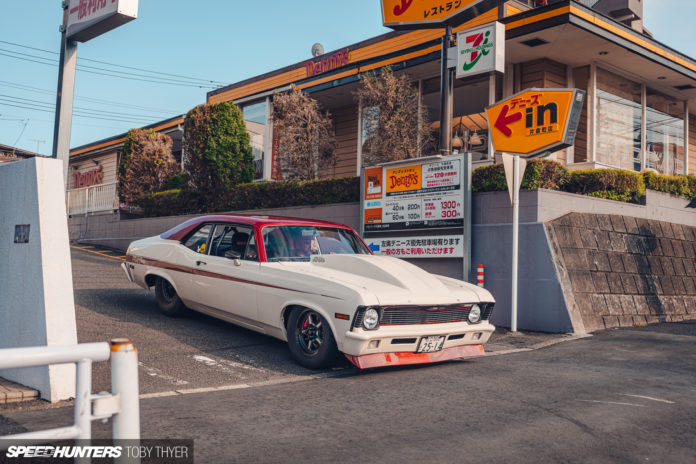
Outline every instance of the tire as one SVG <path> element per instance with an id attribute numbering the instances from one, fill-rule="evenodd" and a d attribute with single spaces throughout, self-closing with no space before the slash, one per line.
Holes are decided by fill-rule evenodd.
<path id="1" fill-rule="evenodd" d="M 158 278 L 155 284 L 155 293 L 158 306 L 161 312 L 168 317 L 179 317 L 185 314 L 186 308 L 173 287 L 170 282 L 163 278 Z"/>
<path id="2" fill-rule="evenodd" d="M 299 364 L 310 369 L 318 369 L 330 366 L 336 362 L 339 353 L 336 344 L 331 328 L 323 317 L 315 311 L 307 308 L 293 310 L 288 321 L 287 331 L 289 349 L 294 360 Z"/>

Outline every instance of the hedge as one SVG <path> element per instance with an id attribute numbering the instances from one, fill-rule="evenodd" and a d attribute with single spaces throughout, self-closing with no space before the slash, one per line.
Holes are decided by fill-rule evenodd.
<path id="1" fill-rule="evenodd" d="M 527 163 L 521 187 L 523 189 L 532 189 L 543 188 L 627 202 L 640 203 L 645 194 L 645 183 L 641 174 L 629 171 L 608 169 L 594 170 L 568 170 L 560 163 L 554 161 L 535 159 Z M 473 172 L 473 191 L 478 192 L 501 191 L 507 190 L 507 184 L 502 163 L 478 168 Z"/>
<path id="2" fill-rule="evenodd" d="M 175 189 L 153 194 L 140 199 L 138 203 L 146 217 L 229 211 L 235 211 L 296 206 L 304 206 L 348 202 L 358 202 L 360 198 L 360 177 L 355 177 L 328 179 L 305 181 L 267 182 L 240 184 L 218 198 L 211 198 L 197 192 Z"/>
<path id="3" fill-rule="evenodd" d="M 690 199 L 696 199 L 696 176 L 691 175 L 681 176 L 671 176 L 659 174 L 652 172 L 645 172 L 644 177 L 646 188 L 653 190 L 671 194 L 672 195 L 684 197 Z"/>

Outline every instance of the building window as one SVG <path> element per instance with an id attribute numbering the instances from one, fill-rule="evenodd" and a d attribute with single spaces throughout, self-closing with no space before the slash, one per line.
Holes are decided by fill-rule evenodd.
<path id="1" fill-rule="evenodd" d="M 597 73 L 596 106 L 597 123 L 596 148 L 596 162 L 622 169 L 641 171 L 642 108 L 641 85 L 604 70 L 598 68 Z"/>
<path id="2" fill-rule="evenodd" d="M 452 136 L 461 139 L 463 145 L 460 150 L 474 153 L 474 161 L 489 158 L 488 147 L 488 125 L 485 115 L 485 109 L 489 104 L 489 89 L 490 81 L 489 76 L 460 80 L 456 80 L 454 84 Z M 426 110 L 427 117 L 431 124 L 433 139 L 433 143 L 424 148 L 423 155 L 439 154 L 439 146 L 440 102 L 440 76 L 422 81 L 423 100 Z M 497 79 L 501 82 L 500 89 L 496 89 L 496 98 L 502 98 L 502 79 Z M 452 150 L 458 150 L 454 146 Z"/>
<path id="3" fill-rule="evenodd" d="M 646 113 L 646 151 L 647 167 L 656 170 L 661 173 L 670 175 L 685 174 L 684 113 L 684 102 L 675 99 L 648 88 L 647 92 Z"/>
<path id="4" fill-rule="evenodd" d="M 245 124 L 250 137 L 250 143 L 255 161 L 255 179 L 264 179 L 264 160 L 266 144 L 267 129 L 267 103 L 264 99 L 264 101 L 247 105 L 243 107 L 242 111 Z"/>

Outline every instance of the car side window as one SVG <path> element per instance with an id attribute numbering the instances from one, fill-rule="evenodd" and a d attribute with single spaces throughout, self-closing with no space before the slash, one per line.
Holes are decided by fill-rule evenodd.
<path id="1" fill-rule="evenodd" d="M 248 252 L 248 244 L 253 234 L 253 230 L 249 227 L 230 224 L 220 224 L 216 226 L 211 243 L 210 255 L 224 257 L 228 251 L 238 253 L 241 259 L 249 259 L 256 260 L 256 257 L 252 258 Z"/>
<path id="2" fill-rule="evenodd" d="M 184 246 L 198 253 L 207 254 L 208 243 L 208 239 L 213 225 L 207 224 L 201 227 L 195 232 L 191 235 L 188 238 L 184 243 Z"/>
<path id="3" fill-rule="evenodd" d="M 258 261 L 258 254 L 255 236 L 252 231 L 251 237 L 248 243 L 245 255 L 245 259 L 252 261 Z"/>

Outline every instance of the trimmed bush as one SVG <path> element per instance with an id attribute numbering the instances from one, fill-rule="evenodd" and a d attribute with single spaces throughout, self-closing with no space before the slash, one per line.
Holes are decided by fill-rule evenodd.
<path id="1" fill-rule="evenodd" d="M 583 170 L 567 171 L 568 177 L 562 188 L 563 191 L 619 201 L 634 203 L 640 203 L 645 195 L 645 186 L 642 175 L 638 173 L 624 170 L 604 169 L 598 170 Z"/>
<path id="2" fill-rule="evenodd" d="M 555 190 L 561 190 L 561 186 L 567 181 L 567 170 L 558 162 L 540 159 L 528 160 L 521 186 L 522 189 L 532 189 L 545 188 Z M 472 188 L 474 192 L 507 191 L 507 184 L 503 164 L 496 164 L 480 167 L 474 170 L 472 174 Z"/>
<path id="3" fill-rule="evenodd" d="M 595 197 L 635 203 L 640 203 L 645 194 L 645 183 L 641 174 L 629 171 L 608 169 L 571 171 L 558 162 L 540 159 L 532 159 L 527 164 L 521 187 L 523 189 L 535 189 L 542 188 L 586 195 Z M 505 191 L 507 186 L 503 165 L 497 164 L 477 168 L 472 175 L 474 192 Z"/>
<path id="4" fill-rule="evenodd" d="M 652 172 L 645 172 L 643 175 L 646 188 L 653 190 L 662 192 L 691 199 L 696 199 L 696 176 L 691 175 L 683 176 L 672 176 L 664 175 Z"/>
<path id="5" fill-rule="evenodd" d="M 139 203 L 146 217 L 229 211 L 236 211 L 297 206 L 304 206 L 348 202 L 358 202 L 360 198 L 360 177 L 326 179 L 309 181 L 265 182 L 241 184 L 219 197 L 205 197 L 199 193 L 180 190 L 171 190 L 147 196 L 141 199 Z"/>

